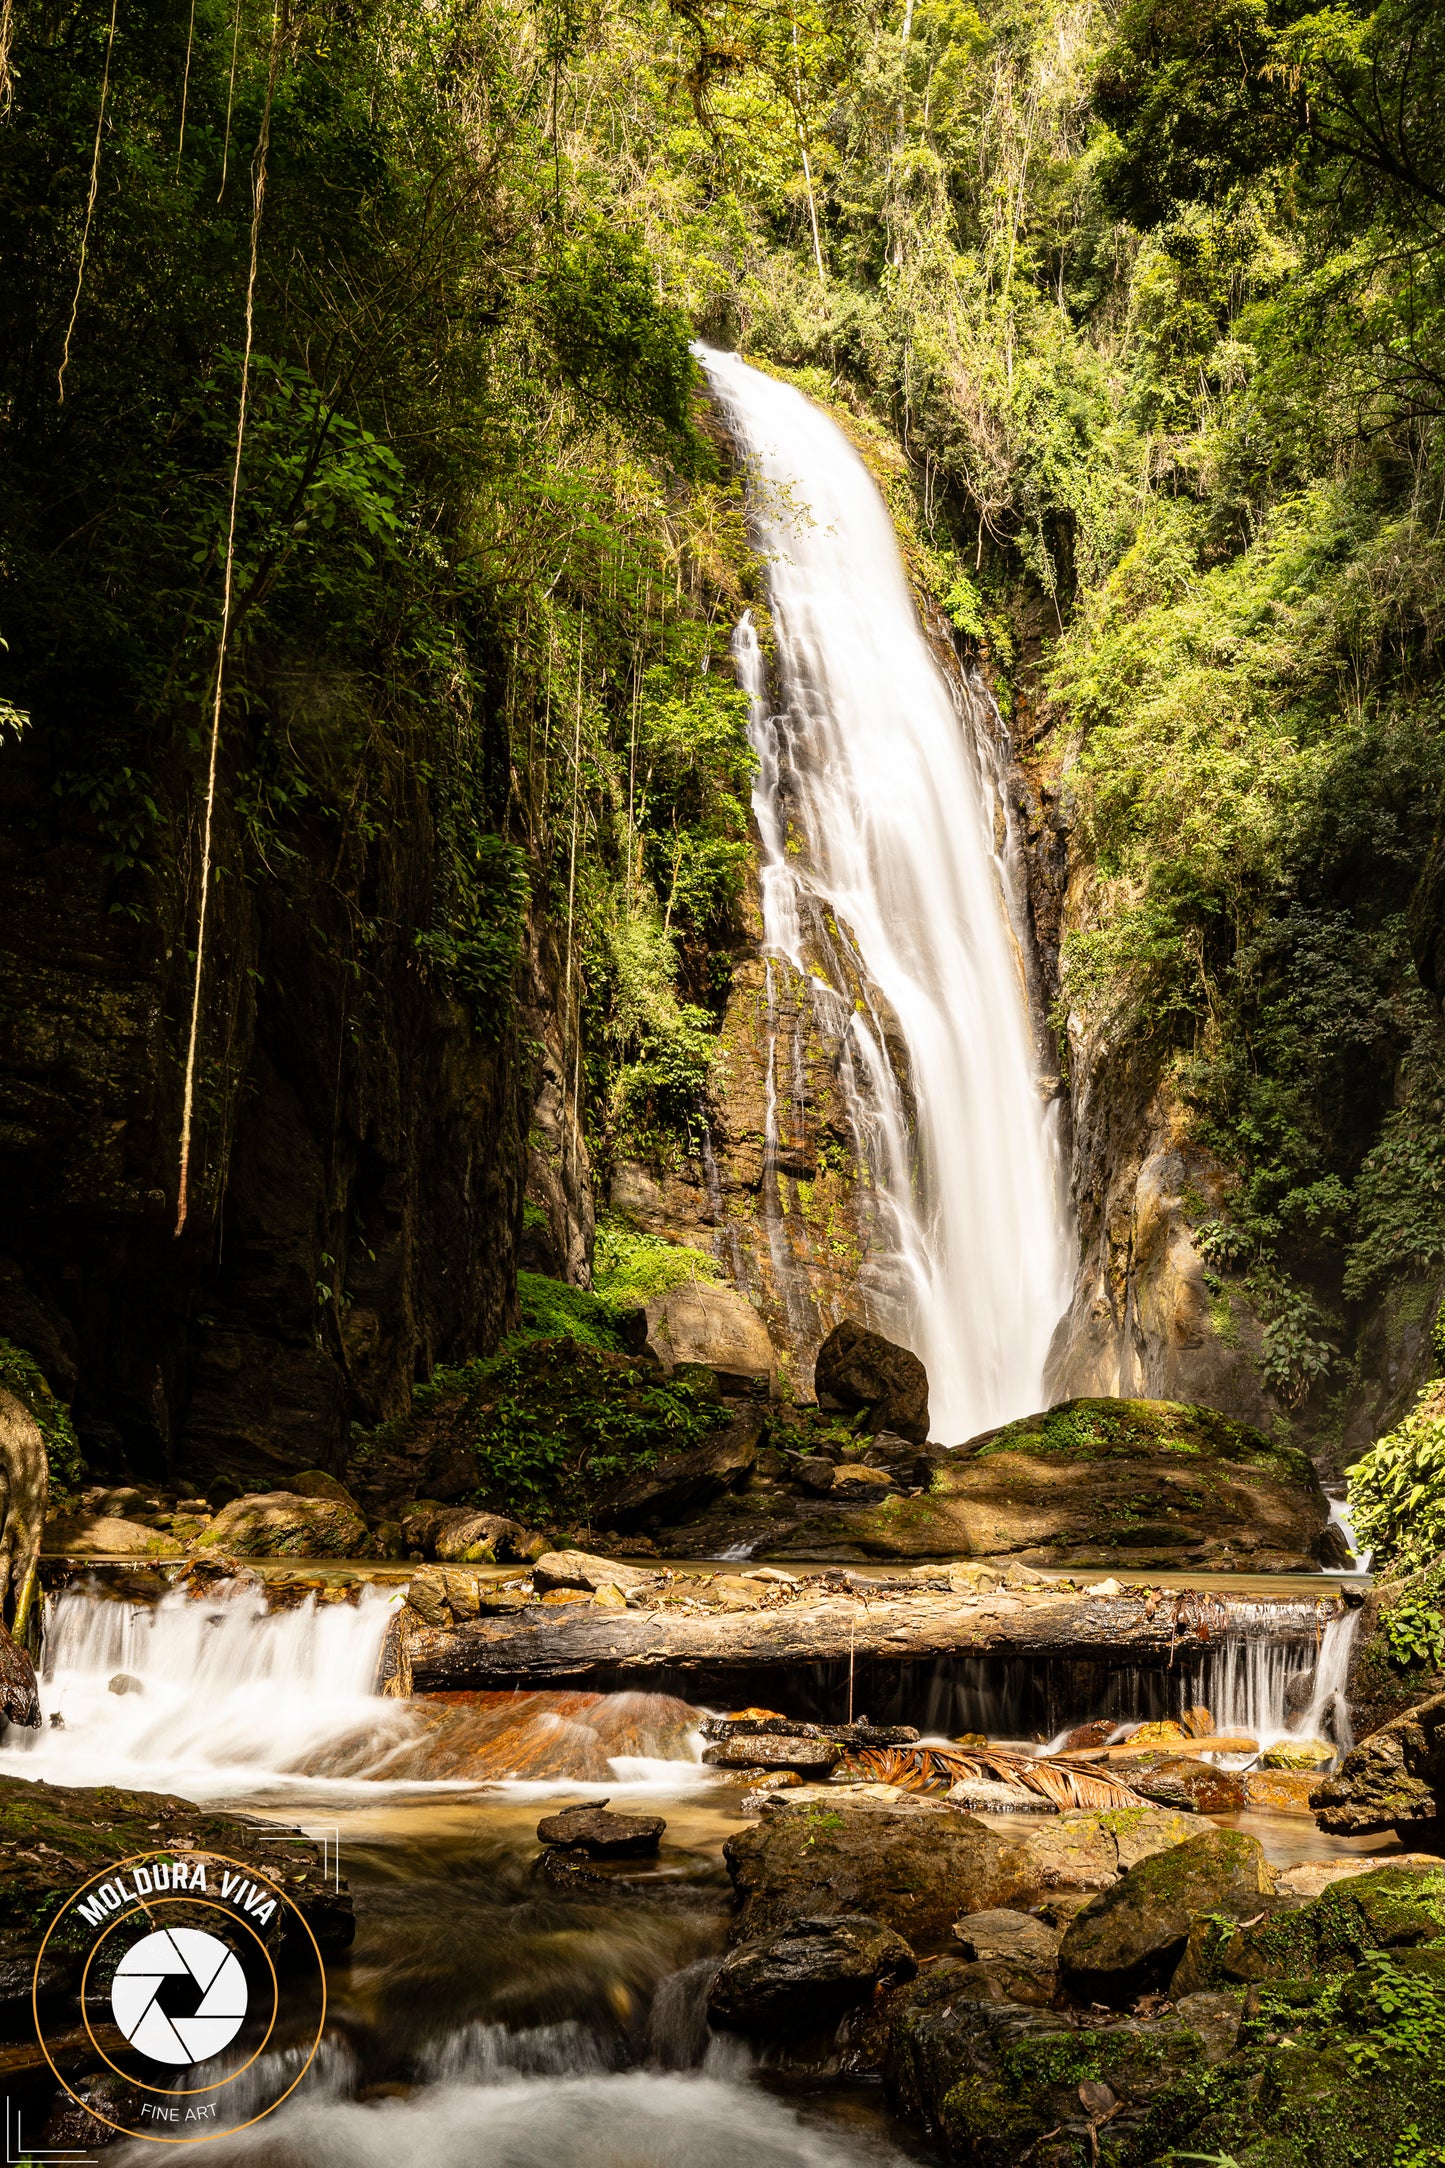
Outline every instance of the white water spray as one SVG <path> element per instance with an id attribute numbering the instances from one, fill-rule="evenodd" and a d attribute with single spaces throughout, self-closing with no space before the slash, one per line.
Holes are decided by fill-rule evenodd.
<path id="1" fill-rule="evenodd" d="M 0 1764 L 6 1773 L 74 1785 L 127 1783 L 206 1799 L 257 1793 L 284 1777 L 290 1785 L 324 1752 L 350 1736 L 371 1741 L 378 1766 L 410 1733 L 407 1703 L 378 1697 L 374 1688 L 381 1648 L 397 1595 L 364 1589 L 358 1602 L 267 1611 L 264 1596 L 236 1590 L 197 1602 L 172 1592 L 152 1608 L 75 1588 L 48 1606 L 41 1681 L 42 1724 L 40 1730 L 7 1729 Z"/>
<path id="2" fill-rule="evenodd" d="M 984 727 L 990 713 L 981 691 L 961 713 L 923 636 L 883 498 L 844 434 L 803 395 L 725 354 L 698 349 L 731 430 L 751 469 L 754 538 L 767 557 L 779 676 L 770 709 L 756 633 L 745 617 L 734 645 L 740 681 L 752 697 L 765 953 L 802 973 L 810 997 L 841 1037 L 859 1149 L 885 1208 L 889 1270 L 870 1279 L 878 1321 L 910 1342 L 929 1370 L 933 1434 L 950 1444 L 1041 1404 L 1044 1356 L 1071 1289 L 1072 1258 L 1055 1121 L 1041 1100 L 1020 945 L 1010 926 L 1011 887 L 1002 847 L 1009 815 Z M 896 1076 L 886 1041 L 893 1024 L 906 1051 L 906 1085 Z M 769 1058 L 769 1144 L 775 1151 L 779 1081 Z"/>

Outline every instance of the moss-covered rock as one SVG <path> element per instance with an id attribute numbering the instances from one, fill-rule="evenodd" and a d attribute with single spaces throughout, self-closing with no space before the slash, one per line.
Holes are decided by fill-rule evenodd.
<path id="1" fill-rule="evenodd" d="M 1215 1828 L 1138 1861 L 1112 1888 L 1095 1897 L 1070 1923 L 1060 1950 L 1060 1974 L 1069 1990 L 1084 2000 L 1123 2004 L 1142 1991 L 1166 1987 L 1181 1960 L 1195 1915 L 1222 1915 L 1242 1920 L 1258 1913 L 1274 1894 L 1274 1879 L 1258 1840 L 1241 1832 Z"/>
<path id="2" fill-rule="evenodd" d="M 779 1556 L 921 1559 L 943 1556 L 1012 1556 L 1039 1567 L 1113 1567 L 1128 1571 L 1189 1567 L 1303 1570 L 1313 1567 L 1328 1523 L 1328 1504 L 1308 1456 L 1212 1409 L 1165 1402 L 1082 1399 L 1018 1420 L 948 1451 L 930 1450 L 923 1493 L 909 1496 L 902 1485 L 878 1503 L 850 1507 L 830 1491 L 811 1499 L 783 1486 L 730 1501 L 726 1524 L 719 1512 L 673 1531 L 667 1548 L 679 1552 L 751 1539 Z"/>
<path id="3" fill-rule="evenodd" d="M 856 1912 L 879 1920 L 924 1951 L 943 1947 L 959 1914 L 1007 1905 L 1030 1885 L 1029 1863 L 1020 1848 L 1004 1841 L 979 1820 L 923 1801 L 894 1804 L 854 1801 L 844 1809 L 810 1799 L 795 1806 L 784 1796 L 752 1827 L 728 1839 L 723 1851 L 738 1899 L 737 1936 L 745 1939 L 775 1933 L 797 1918 Z"/>

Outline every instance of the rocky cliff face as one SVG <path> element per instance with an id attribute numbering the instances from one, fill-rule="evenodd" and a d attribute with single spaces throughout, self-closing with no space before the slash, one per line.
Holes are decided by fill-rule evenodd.
<path id="1" fill-rule="evenodd" d="M 431 912 L 437 838 L 426 781 L 399 772 L 383 828 L 347 852 L 320 822 L 253 882 L 232 871 L 243 857 L 224 812 L 218 832 L 187 1227 L 176 1236 L 177 1145 L 196 900 L 194 814 L 180 787 L 161 805 L 153 873 L 118 890 L 93 826 L 74 798 L 55 796 L 42 742 L 7 750 L 3 776 L 6 847 L 0 881 L 0 1190 L 8 1201 L 0 1255 L 0 1332 L 28 1346 L 67 1397 L 93 1464 L 264 1481 L 304 1466 L 340 1466 L 347 1425 L 395 1414 L 435 1360 L 494 1342 L 511 1312 L 532 1081 L 510 1025 L 491 1039 L 420 965 L 413 938 Z"/>

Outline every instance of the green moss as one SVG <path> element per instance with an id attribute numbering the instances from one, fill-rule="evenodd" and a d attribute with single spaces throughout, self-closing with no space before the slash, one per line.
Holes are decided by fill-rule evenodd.
<path id="1" fill-rule="evenodd" d="M 35 1421 L 44 1440 L 49 1471 L 52 1505 L 63 1503 L 67 1495 L 80 1489 L 85 1473 L 80 1447 L 67 1410 L 53 1393 L 39 1365 L 26 1350 L 5 1339 L 0 1339 L 0 1383 L 22 1402 Z"/>
<path id="2" fill-rule="evenodd" d="M 437 1370 L 428 1383 L 415 1389 L 411 1414 L 380 1427 L 354 1451 L 359 1461 L 426 1436 L 437 1444 L 459 1444 L 475 1458 L 478 1474 L 472 1502 L 534 1522 L 588 1525 L 596 1500 L 629 1474 L 653 1466 L 661 1455 L 701 1443 L 726 1416 L 717 1401 L 715 1376 L 701 1369 L 664 1378 L 652 1363 L 575 1337 L 537 1338 L 523 1331 L 491 1357 Z"/>
<path id="3" fill-rule="evenodd" d="M 1316 1479 L 1308 1456 L 1214 1410 L 1189 1404 L 1135 1400 L 1081 1399 L 1062 1403 L 1043 1413 L 1022 1418 L 989 1435 L 975 1450 L 979 1457 L 1011 1452 L 1086 1460 L 1174 1456 L 1218 1459 L 1286 1481 L 1312 1485 Z"/>

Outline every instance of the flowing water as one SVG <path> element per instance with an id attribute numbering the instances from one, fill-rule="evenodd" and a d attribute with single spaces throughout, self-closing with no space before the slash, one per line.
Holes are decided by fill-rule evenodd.
<path id="1" fill-rule="evenodd" d="M 727 354 L 698 350 L 749 472 L 753 536 L 767 559 L 777 670 L 769 677 L 752 621 L 745 616 L 734 642 L 739 679 L 751 698 L 770 1021 L 775 1021 L 778 972 L 788 966 L 844 1049 L 840 1077 L 883 1218 L 863 1288 L 876 1321 L 911 1344 L 928 1367 L 934 1435 L 950 1444 L 1040 1405 L 1044 1357 L 1071 1288 L 1072 1255 L 1055 1115 L 1042 1096 L 1009 854 L 1010 817 L 990 731 L 1001 726 L 981 688 L 951 693 L 920 626 L 886 506 L 867 469 L 842 432 L 804 396 Z M 766 1206 L 776 1274 L 786 1293 L 789 1273 L 776 1166 L 793 1079 L 777 1075 L 775 1030 L 768 1079 Z"/>
<path id="2" fill-rule="evenodd" d="M 392 1701 L 374 1690 L 394 1595 L 364 1590 L 358 1601 L 269 1610 L 253 1587 L 167 1595 L 152 1607 L 90 1584 L 66 1592 L 47 1606 L 41 1730 L 4 1732 L 0 1771 L 77 1785 L 110 1782 L 258 1809 L 338 1845 L 358 1914 L 356 1946 L 330 1973 L 326 2045 L 290 2102 L 251 2128 L 212 2140 L 207 2154 L 291 2168 L 388 2168 L 399 2159 L 450 2168 L 884 2168 L 935 2157 L 887 2117 L 875 2086 L 804 2084 L 773 2049 L 761 2057 L 706 2024 L 707 1985 L 726 1942 L 730 1896 L 720 1846 L 739 1825 L 738 1789 L 699 1764 L 698 1710 L 669 1695 L 633 1693 L 461 1693 Z M 647 1805 L 668 1823 L 660 1857 L 580 1886 L 537 1873 L 538 1802 L 564 1798 Z M 1330 1626 L 1318 1651 L 1219 1652 L 1212 1678 L 1228 1720 L 1308 1730 L 1343 1676 L 1349 1636 Z M 227 2098 L 233 2120 L 276 2094 L 299 2052 L 285 2043 L 270 2048 Z M 1297 1849 L 1344 1849 L 1306 1825 L 1266 1840 Z M 105 2156 L 125 2165 L 154 2157 L 138 2143 Z M 920 1700 L 913 1721 L 946 1720 Z"/>

